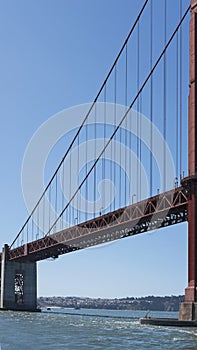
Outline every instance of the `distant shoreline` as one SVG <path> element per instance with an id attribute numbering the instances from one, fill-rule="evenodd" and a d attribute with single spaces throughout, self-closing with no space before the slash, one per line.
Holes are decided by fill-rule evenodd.
<path id="1" fill-rule="evenodd" d="M 64 296 L 56 297 L 39 297 L 37 302 L 39 308 L 59 308 L 82 309 L 95 309 L 118 310 L 139 310 L 162 311 L 179 311 L 179 304 L 185 300 L 183 295 L 178 296 L 166 296 L 162 297 L 158 296 L 151 296 L 135 298 L 134 297 L 118 298 L 110 299 L 106 298 L 72 297 L 62 297 Z"/>

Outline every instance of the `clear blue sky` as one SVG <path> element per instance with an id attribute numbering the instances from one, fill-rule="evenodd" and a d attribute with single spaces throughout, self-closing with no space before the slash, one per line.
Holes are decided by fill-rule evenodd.
<path id="1" fill-rule="evenodd" d="M 88 102 L 93 100 L 144 1 L 112 0 L 42 0 L 28 1 L 0 0 L 0 111 L 1 125 L 0 152 L 1 161 L 0 190 L 1 233 L 0 237 L 1 247 L 5 243 L 11 243 L 27 216 L 21 186 L 21 170 L 24 153 L 30 139 L 40 125 L 54 114 L 66 108 Z M 38 263 L 38 295 L 72 295 L 96 297 L 111 297 L 182 294 L 187 284 L 187 224 L 183 224 L 118 241 L 109 245 L 66 255 L 54 261 L 46 261 Z M 174 5 L 171 11 L 175 11 Z M 175 6 L 177 1 L 173 0 Z"/>

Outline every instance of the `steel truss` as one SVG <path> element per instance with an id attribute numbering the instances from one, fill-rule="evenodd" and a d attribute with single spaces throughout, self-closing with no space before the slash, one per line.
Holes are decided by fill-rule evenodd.
<path id="1" fill-rule="evenodd" d="M 179 187 L 177 188 L 157 195 L 137 203 L 128 206 L 72 227 L 23 245 L 17 248 L 10 250 L 10 259 L 21 259 L 31 261 L 39 261 L 51 257 L 55 258 L 63 254 L 119 239 L 142 233 L 183 222 L 187 220 L 187 206 L 189 195 L 189 189 L 186 187 Z"/>

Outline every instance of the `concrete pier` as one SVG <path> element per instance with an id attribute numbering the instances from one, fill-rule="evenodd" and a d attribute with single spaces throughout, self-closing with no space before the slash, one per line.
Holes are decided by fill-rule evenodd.
<path id="1" fill-rule="evenodd" d="M 9 249 L 8 245 L 5 245 L 2 251 L 1 272 L 1 298 L 0 305 L 1 309 L 7 310 L 36 311 L 37 309 L 37 269 L 36 262 L 25 261 L 25 262 L 15 261 L 9 260 L 8 255 L 9 253 Z"/>
<path id="2" fill-rule="evenodd" d="M 140 319 L 140 323 L 143 325 L 163 326 L 169 327 L 167 326 L 180 327 L 197 327 L 197 321 L 193 320 L 189 321 L 190 320 L 182 320 L 170 318 L 152 318 L 146 317 L 148 318 L 144 318 Z"/>
<path id="3" fill-rule="evenodd" d="M 197 322 L 197 302 L 184 302 L 180 304 L 179 315 L 179 320 L 182 321 L 189 321 L 196 320 Z"/>

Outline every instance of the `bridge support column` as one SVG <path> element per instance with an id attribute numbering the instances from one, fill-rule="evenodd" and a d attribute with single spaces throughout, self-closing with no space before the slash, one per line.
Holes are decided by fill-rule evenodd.
<path id="1" fill-rule="evenodd" d="M 188 163 L 189 177 L 185 179 L 188 185 L 190 192 L 190 197 L 188 201 L 188 286 L 185 290 L 185 302 L 180 305 L 179 316 L 179 320 L 197 320 L 197 80 L 196 82 L 197 74 L 197 0 L 191 0 L 190 38 L 190 83 L 189 104 L 188 127 Z"/>
<path id="2" fill-rule="evenodd" d="M 1 302 L 0 307 L 3 309 L 27 311 L 36 311 L 37 307 L 37 275 L 36 262 L 18 262 L 8 259 L 8 255 L 9 249 L 8 245 L 5 245 L 2 252 L 1 271 Z"/>

